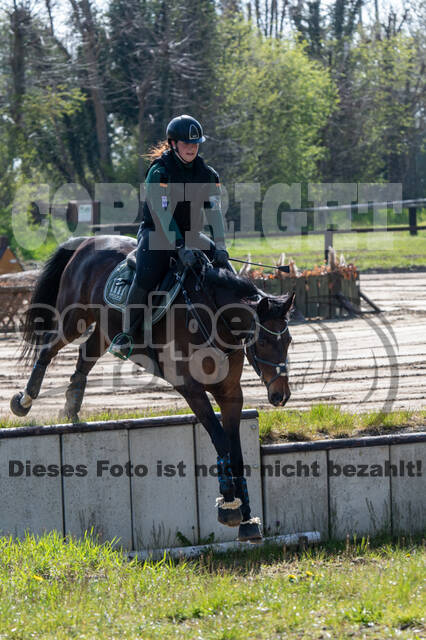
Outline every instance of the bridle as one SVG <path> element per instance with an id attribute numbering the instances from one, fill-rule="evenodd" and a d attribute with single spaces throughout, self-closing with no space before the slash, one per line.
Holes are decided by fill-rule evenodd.
<path id="1" fill-rule="evenodd" d="M 247 342 L 250 338 L 249 336 L 244 342 L 244 346 L 246 357 L 250 360 L 255 371 L 265 385 L 267 390 L 273 382 L 280 377 L 288 375 L 287 361 L 287 357 L 281 362 L 274 362 L 260 358 L 256 353 L 255 344 L 254 342 L 247 346 Z M 258 363 L 265 364 L 269 366 L 274 367 L 276 371 L 276 375 L 268 382 L 265 381 L 264 376 L 260 368 Z M 261 329 L 277 337 L 280 342 L 283 335 L 288 332 L 288 321 L 286 321 L 286 325 L 283 330 L 277 332 L 269 329 L 257 321 L 255 324 Z"/>

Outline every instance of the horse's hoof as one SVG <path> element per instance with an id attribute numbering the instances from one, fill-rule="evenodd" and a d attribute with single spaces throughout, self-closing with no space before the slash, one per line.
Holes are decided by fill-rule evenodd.
<path id="1" fill-rule="evenodd" d="M 19 417 L 23 417 L 27 415 L 31 409 L 31 405 L 27 407 L 23 407 L 20 402 L 23 396 L 23 392 L 19 392 L 12 397 L 10 404 L 10 408 L 13 413 Z"/>
<path id="2" fill-rule="evenodd" d="M 227 526 L 234 527 L 239 526 L 242 521 L 242 514 L 239 508 L 231 510 L 228 509 L 226 510 L 219 507 L 218 510 L 218 521 L 222 524 Z"/>
<path id="3" fill-rule="evenodd" d="M 237 540 L 240 542 L 250 542 L 256 544 L 260 543 L 263 538 L 260 525 L 260 518 L 251 518 L 251 519 L 240 524 L 239 529 Z"/>
<path id="4" fill-rule="evenodd" d="M 226 526 L 235 527 L 239 525 L 242 521 L 242 513 L 240 508 L 241 500 L 237 498 L 231 502 L 225 502 L 222 496 L 216 500 L 216 505 L 218 508 L 218 521 L 222 524 Z"/>

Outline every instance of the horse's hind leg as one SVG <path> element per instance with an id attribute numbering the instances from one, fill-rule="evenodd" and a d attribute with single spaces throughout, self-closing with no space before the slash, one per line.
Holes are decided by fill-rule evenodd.
<path id="1" fill-rule="evenodd" d="M 47 367 L 51 361 L 64 346 L 68 342 L 63 339 L 59 338 L 57 332 L 48 332 L 44 337 L 44 345 L 41 347 L 39 355 L 33 368 L 24 391 L 18 393 L 13 396 L 11 400 L 10 407 L 13 413 L 21 417 L 27 415 L 31 408 L 33 400 L 37 398 L 44 378 Z"/>
<path id="2" fill-rule="evenodd" d="M 84 343 L 80 345 L 79 351 L 79 355 L 75 371 L 70 379 L 70 383 L 66 391 L 66 401 L 62 416 L 63 415 L 74 422 L 78 422 L 78 416 L 82 403 L 87 382 L 87 377 L 97 360 L 102 356 L 106 349 L 105 340 L 99 329 L 97 323 L 94 331 Z"/>
<path id="3" fill-rule="evenodd" d="M 56 329 L 45 333 L 43 337 L 43 344 L 40 348 L 38 356 L 24 391 L 18 393 L 13 396 L 10 405 L 12 412 L 19 416 L 24 416 L 30 411 L 33 401 L 38 397 L 43 380 L 48 366 L 53 359 L 63 347 L 75 340 L 80 334 L 78 320 L 85 319 L 81 312 L 80 307 L 67 315 L 60 331 Z"/>

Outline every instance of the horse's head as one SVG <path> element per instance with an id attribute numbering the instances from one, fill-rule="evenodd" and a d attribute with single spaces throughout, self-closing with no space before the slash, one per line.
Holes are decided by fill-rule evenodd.
<path id="1" fill-rule="evenodd" d="M 288 382 L 287 361 L 287 353 L 291 338 L 288 328 L 289 315 L 296 295 L 273 296 L 269 297 L 257 288 L 252 280 L 239 277 L 231 272 L 223 269 L 209 269 L 206 274 L 206 283 L 212 286 L 217 307 L 222 310 L 226 326 L 237 340 L 243 340 L 248 360 L 267 387 L 269 401 L 276 406 L 283 406 L 291 396 Z"/>
<path id="2" fill-rule="evenodd" d="M 288 328 L 289 316 L 294 300 L 295 294 L 288 296 L 263 297 L 256 305 L 257 327 L 256 337 L 247 347 L 246 351 L 249 361 L 267 388 L 269 401 L 275 406 L 284 406 L 291 394 L 288 381 L 287 360 L 287 352 L 292 339 Z"/>

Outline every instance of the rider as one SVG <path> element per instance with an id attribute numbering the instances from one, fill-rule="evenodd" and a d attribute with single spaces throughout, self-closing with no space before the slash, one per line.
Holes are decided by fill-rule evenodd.
<path id="1" fill-rule="evenodd" d="M 194 118 L 188 115 L 182 115 L 171 119 L 166 130 L 167 141 L 156 146 L 149 156 L 152 160 L 146 176 L 146 198 L 143 211 L 143 219 L 138 232 L 138 244 L 136 258 L 136 274 L 128 294 L 127 306 L 135 309 L 125 314 L 123 333 L 118 334 L 111 343 L 110 352 L 121 358 L 127 358 L 132 350 L 134 333 L 141 328 L 142 313 L 134 306 L 146 305 L 149 294 L 168 271 L 171 257 L 178 256 L 184 267 L 192 267 L 197 260 L 193 248 L 203 249 L 216 266 L 227 267 L 229 255 L 226 250 L 224 226 L 221 208 L 219 175 L 198 155 L 199 145 L 205 141 L 201 124 Z M 203 225 L 203 211 L 205 211 L 208 223 L 212 231 L 214 243 L 201 232 Z"/>

